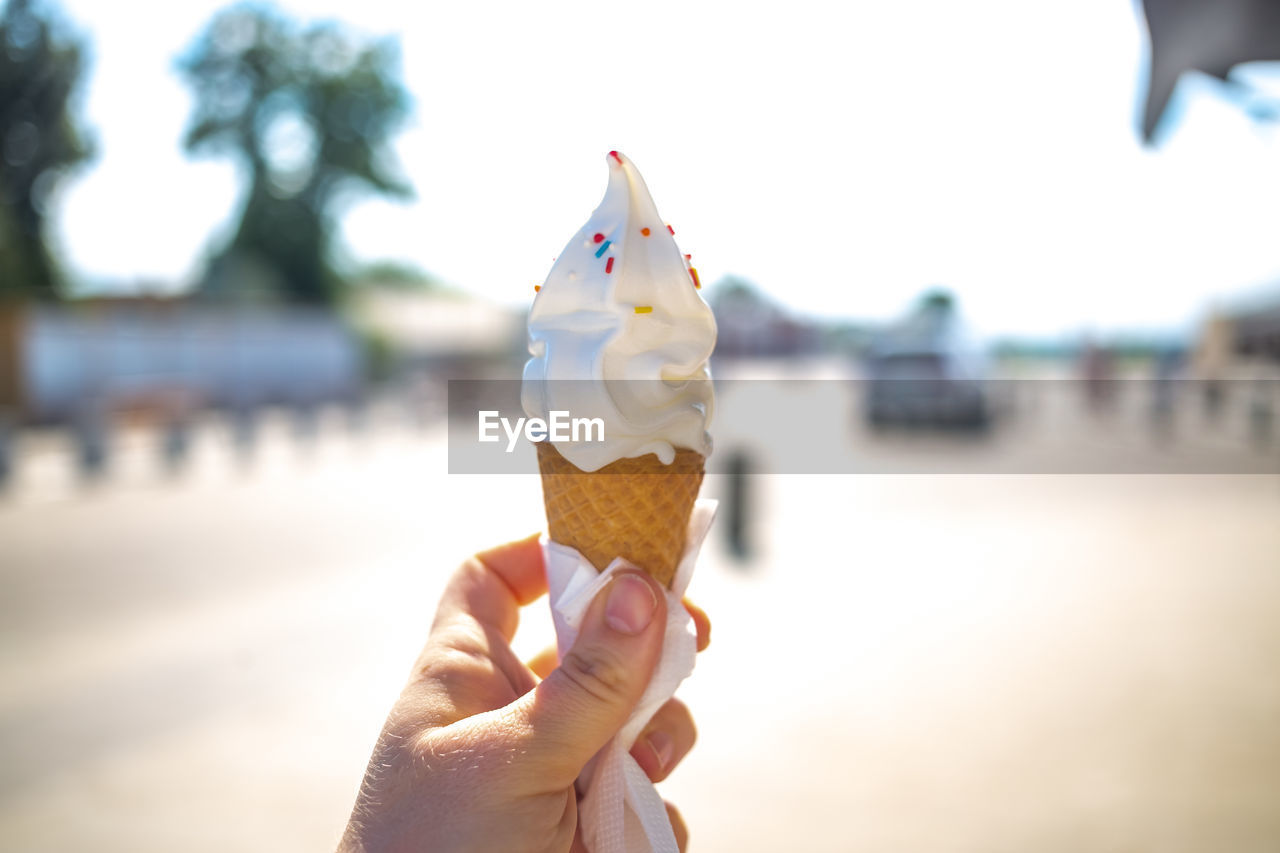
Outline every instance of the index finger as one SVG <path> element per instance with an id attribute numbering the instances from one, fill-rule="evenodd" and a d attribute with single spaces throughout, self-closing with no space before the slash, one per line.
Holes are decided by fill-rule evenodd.
<path id="1" fill-rule="evenodd" d="M 548 591 L 538 533 L 528 537 L 478 553 L 463 563 L 450 579 L 442 595 L 435 622 L 436 627 L 461 615 L 468 615 L 482 624 L 499 630 L 508 641 L 513 637 L 517 626 L 519 608 L 532 602 Z"/>

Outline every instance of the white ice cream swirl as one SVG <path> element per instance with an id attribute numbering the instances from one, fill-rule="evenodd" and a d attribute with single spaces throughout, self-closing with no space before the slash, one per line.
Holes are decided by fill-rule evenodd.
<path id="1" fill-rule="evenodd" d="M 561 252 L 533 304 L 528 322 L 531 354 L 523 373 L 522 402 L 527 416 L 547 419 L 552 411 L 568 412 L 571 418 L 600 418 L 604 424 L 604 441 L 556 441 L 558 451 L 582 471 L 593 471 L 619 459 L 654 453 L 667 465 L 680 447 L 708 456 L 711 448 L 707 428 L 714 406 L 707 361 L 715 345 L 716 327 L 711 310 L 696 291 L 696 277 L 659 214 L 640 174 L 626 156 L 609 152 L 609 184 L 602 201 L 589 220 Z"/>

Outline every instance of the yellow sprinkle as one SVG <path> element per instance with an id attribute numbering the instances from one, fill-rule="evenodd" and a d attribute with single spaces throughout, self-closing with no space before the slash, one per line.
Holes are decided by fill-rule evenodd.
<path id="1" fill-rule="evenodd" d="M 645 314 L 652 313 L 653 309 L 652 306 L 635 306 L 633 311 L 637 314 Z"/>

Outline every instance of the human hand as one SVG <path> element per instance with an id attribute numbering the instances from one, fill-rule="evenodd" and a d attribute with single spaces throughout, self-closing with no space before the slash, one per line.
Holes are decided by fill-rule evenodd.
<path id="1" fill-rule="evenodd" d="M 667 602 L 656 582 L 640 571 L 621 572 L 600 592 L 587 611 L 576 642 L 557 667 L 553 649 L 525 665 L 510 648 L 520 608 L 547 592 L 541 548 L 535 536 L 475 555 L 455 572 L 444 593 L 428 639 L 376 745 L 339 853 L 378 853 L 382 851 L 491 851 L 542 853 L 587 853 L 578 831 L 576 781 L 586 764 L 624 724 L 645 689 L 660 654 Z M 652 781 L 662 781 L 693 746 L 696 731 L 688 708 L 672 698 L 654 716 L 630 752 Z M 704 612 L 686 602 L 697 629 L 699 651 L 709 643 L 710 624 Z M 688 834 L 677 810 L 666 806 L 681 850 L 686 848 Z"/>

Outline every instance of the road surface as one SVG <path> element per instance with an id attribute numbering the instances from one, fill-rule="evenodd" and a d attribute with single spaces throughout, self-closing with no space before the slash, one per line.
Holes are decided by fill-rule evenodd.
<path id="1" fill-rule="evenodd" d="M 700 723 L 700 744 L 662 790 L 683 808 L 699 851 L 1063 851 L 1275 851 L 1280 846 L 1280 479 L 1272 476 L 871 475 L 762 477 L 753 486 L 755 560 L 735 563 L 718 534 L 708 545 L 691 591 L 714 617 L 714 641 L 681 691 Z M 18 477 L 0 504 L 0 833 L 7 849 L 27 851 L 282 853 L 332 849 L 346 821 L 373 740 L 425 633 L 437 592 L 451 567 L 473 550 L 538 529 L 541 509 L 537 476 L 449 476 L 440 428 L 377 418 L 363 434 L 323 419 L 313 440 L 300 443 L 282 420 L 265 423 L 254 462 L 238 464 L 220 423 L 200 428 L 187 474 L 169 479 L 153 465 L 148 434 L 127 435 L 108 482 L 81 488 L 57 435 L 25 438 Z M 550 639 L 549 619 L 535 607 L 519 643 L 530 654 Z M 706 494 L 723 494 L 724 483 L 710 477 Z"/>

